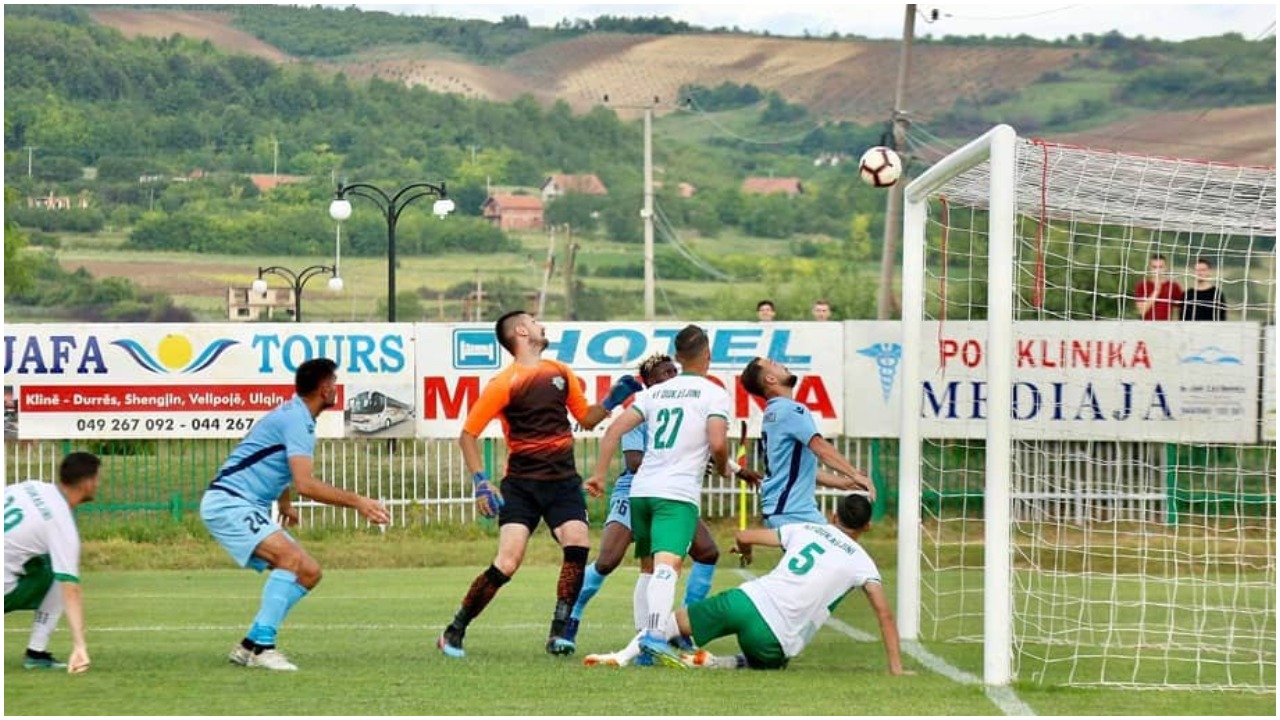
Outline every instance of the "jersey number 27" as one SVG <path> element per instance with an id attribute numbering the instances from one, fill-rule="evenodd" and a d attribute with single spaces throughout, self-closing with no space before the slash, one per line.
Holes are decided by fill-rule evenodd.
<path id="1" fill-rule="evenodd" d="M 674 446 L 684 415 L 682 408 L 663 408 L 657 413 L 658 427 L 654 437 L 654 449 L 659 450 L 669 449 Z"/>

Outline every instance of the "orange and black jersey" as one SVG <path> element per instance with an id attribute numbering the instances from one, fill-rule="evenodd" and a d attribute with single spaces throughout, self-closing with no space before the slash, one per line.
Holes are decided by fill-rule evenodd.
<path id="1" fill-rule="evenodd" d="M 477 437 L 494 417 L 500 418 L 509 453 L 506 476 L 532 480 L 564 480 L 578 475 L 574 459 L 572 433 L 568 413 L 582 423 L 590 406 L 576 377 L 568 366 L 557 361 L 542 359 L 537 366 L 511 365 L 488 382 L 466 418 L 463 430 Z"/>

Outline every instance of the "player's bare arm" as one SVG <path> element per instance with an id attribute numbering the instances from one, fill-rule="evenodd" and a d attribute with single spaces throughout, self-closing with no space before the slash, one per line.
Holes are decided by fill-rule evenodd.
<path id="1" fill-rule="evenodd" d="M 344 490 L 332 486 L 314 477 L 313 472 L 313 461 L 311 457 L 301 456 L 289 457 L 289 465 L 294 487 L 301 495 L 326 504 L 352 508 L 356 510 L 367 519 L 378 524 L 384 524 L 390 521 L 389 513 L 383 505 L 375 500 Z"/>
<path id="2" fill-rule="evenodd" d="M 293 527 L 299 524 L 300 518 L 292 503 L 291 492 L 287 486 L 277 499 L 278 512 L 280 517 L 280 524 L 285 527 Z"/>
<path id="3" fill-rule="evenodd" d="M 468 470 L 473 474 L 485 471 L 477 436 L 464 430 L 460 434 L 458 442 L 464 461 Z"/>
<path id="4" fill-rule="evenodd" d="M 777 531 L 772 529 L 755 528 L 737 531 L 735 535 L 735 543 L 730 552 L 740 555 L 747 565 L 751 562 L 753 548 L 756 544 L 771 547 L 782 547 L 781 539 Z"/>
<path id="5" fill-rule="evenodd" d="M 875 490 L 874 485 L 868 477 L 860 470 L 852 466 L 835 447 L 827 440 L 819 435 L 814 435 L 809 442 L 809 447 L 823 464 L 831 468 L 837 473 L 846 477 L 853 482 L 853 488 L 845 485 L 834 485 L 824 482 L 824 473 L 820 470 L 818 474 L 818 482 L 823 485 L 840 489 L 861 490 L 868 492 L 871 499 L 875 500 Z"/>
<path id="6" fill-rule="evenodd" d="M 644 389 L 640 382 L 630 375 L 625 375 L 612 385 L 610 390 L 604 399 L 599 403 L 588 406 L 584 411 L 574 409 L 581 407 L 580 392 L 570 391 L 569 408 L 575 419 L 586 430 L 594 429 L 600 422 L 609 417 L 613 409 L 622 404 L 637 392 Z M 577 380 L 570 375 L 569 379 L 571 388 L 577 388 Z"/>
<path id="7" fill-rule="evenodd" d="M 877 617 L 886 651 L 890 675 L 913 674 L 902 670 L 899 635 L 893 615 L 880 583 L 870 582 L 862 587 Z"/>
<path id="8" fill-rule="evenodd" d="M 722 476 L 729 477 L 731 473 L 728 467 L 729 447 L 727 431 L 728 423 L 724 418 L 714 416 L 707 419 L 708 442 L 711 458 L 717 473 Z"/>
<path id="9" fill-rule="evenodd" d="M 592 404 L 581 418 L 575 418 L 585 430 L 589 430 L 593 429 L 601 422 L 609 416 L 610 412 L 604 408 L 601 404 Z"/>
<path id="10" fill-rule="evenodd" d="M 84 619 L 83 600 L 83 594 L 81 586 L 78 582 L 60 582 L 67 621 L 72 637 L 72 651 L 67 664 L 68 673 L 80 673 L 89 669 L 90 659 L 88 654 Z"/>
<path id="11" fill-rule="evenodd" d="M 643 418 L 639 411 L 625 412 L 610 425 L 600 443 L 596 467 L 585 485 L 586 492 L 593 497 L 602 497 L 605 485 L 605 476 L 614 455 L 620 446 L 622 436 L 643 422 Z"/>

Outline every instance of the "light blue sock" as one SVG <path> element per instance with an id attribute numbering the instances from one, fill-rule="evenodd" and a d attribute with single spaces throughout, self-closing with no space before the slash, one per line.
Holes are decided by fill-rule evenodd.
<path id="1" fill-rule="evenodd" d="M 264 586 L 260 609 L 247 635 L 249 640 L 259 645 L 274 646 L 279 627 L 290 610 L 308 591 L 297 582 L 296 575 L 289 571 L 277 569 L 271 572 Z"/>
<path id="2" fill-rule="evenodd" d="M 594 562 L 586 567 L 584 577 L 583 584 L 571 613 L 571 619 L 580 620 L 587 604 L 599 591 L 608 576 L 599 573 Z"/>
<path id="3" fill-rule="evenodd" d="M 689 606 L 705 598 L 709 593 L 712 587 L 712 580 L 715 569 L 715 565 L 694 562 L 687 581 L 684 605 Z"/>

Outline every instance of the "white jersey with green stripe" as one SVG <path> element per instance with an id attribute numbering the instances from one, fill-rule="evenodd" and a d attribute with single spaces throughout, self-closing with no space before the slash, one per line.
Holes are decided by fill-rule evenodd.
<path id="1" fill-rule="evenodd" d="M 80 549 L 78 530 L 70 507 L 59 489 L 53 484 L 31 480 L 5 487 L 4 536 L 4 590 L 7 595 L 17 586 L 25 565 L 32 557 L 50 555 L 52 569 L 56 579 L 71 582 L 78 582 Z"/>
<path id="2" fill-rule="evenodd" d="M 648 497 L 668 499 L 699 504 L 702 481 L 710 451 L 708 437 L 708 422 L 712 417 L 728 421 L 730 406 L 729 396 L 723 388 L 701 375 L 683 374 L 636 395 L 630 411 L 639 413 L 647 425 L 647 446 L 642 463 L 632 482 L 631 497 Z"/>
<path id="3" fill-rule="evenodd" d="M 777 567 L 766 576 L 747 582 L 741 586 L 774 634 L 788 657 L 796 656 L 828 619 L 832 611 L 849 591 L 869 583 L 881 583 L 880 575 L 873 560 L 859 544 L 834 525 L 798 523 L 783 526 L 778 532 L 785 552 Z"/>

